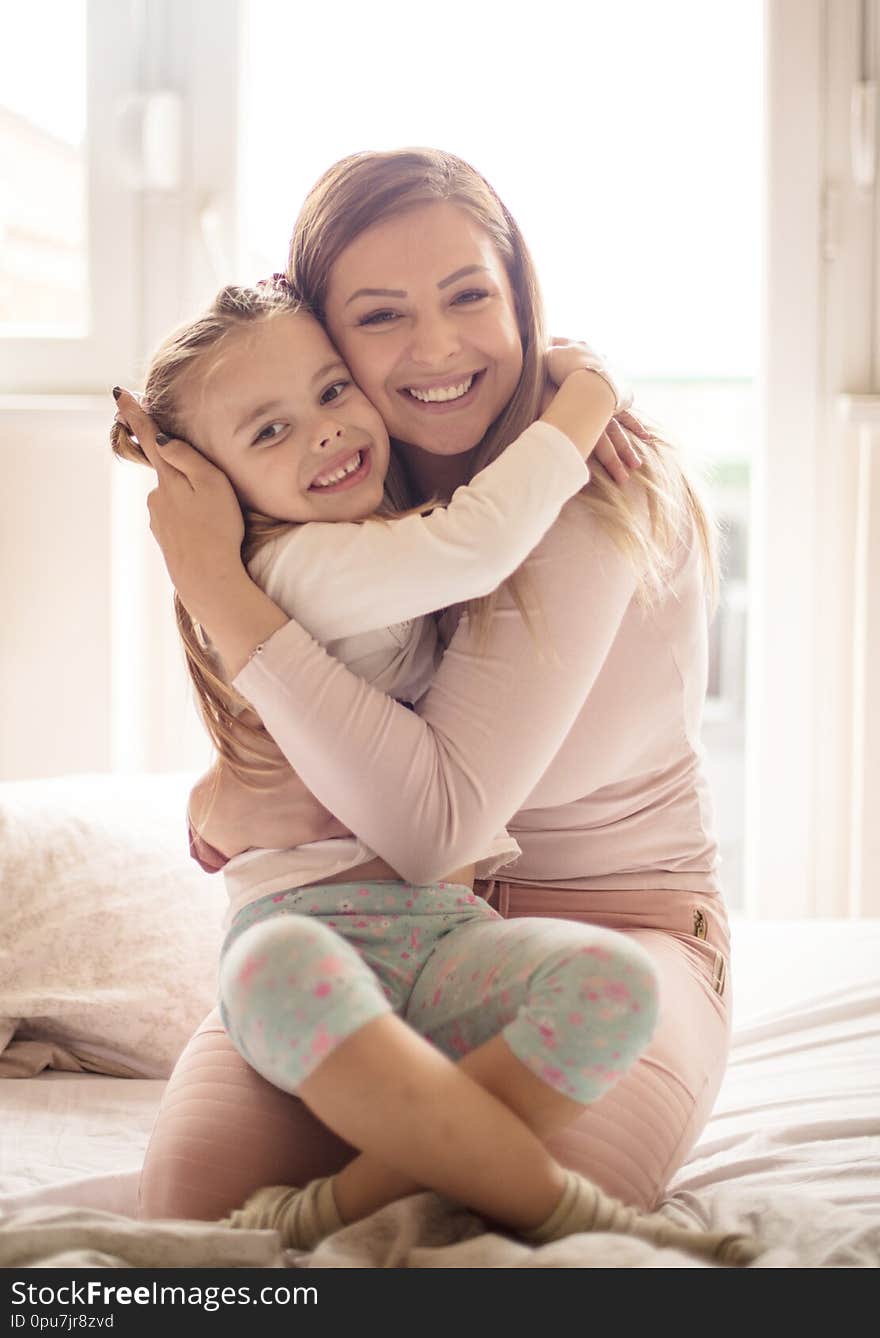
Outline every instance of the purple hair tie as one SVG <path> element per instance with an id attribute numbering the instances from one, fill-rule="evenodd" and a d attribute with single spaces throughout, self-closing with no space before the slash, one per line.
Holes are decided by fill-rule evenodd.
<path id="1" fill-rule="evenodd" d="M 295 296 L 295 291 L 286 274 L 280 272 L 276 272 L 269 278 L 258 281 L 257 287 L 273 286 L 280 289 L 285 292 L 290 296 Z"/>

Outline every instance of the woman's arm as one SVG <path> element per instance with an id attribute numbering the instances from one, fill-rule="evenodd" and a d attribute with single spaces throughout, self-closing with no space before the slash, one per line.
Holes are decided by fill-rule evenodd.
<path id="1" fill-rule="evenodd" d="M 218 758 L 191 790 L 187 807 L 191 855 L 206 871 L 215 872 L 235 855 L 252 848 L 285 848 L 352 834 L 317 801 L 291 768 L 287 760 L 267 733 L 255 713 L 247 710 L 231 725 L 234 734 L 240 721 L 248 719 L 259 733 L 241 738 L 251 749 L 255 748 L 271 772 L 242 783 L 222 758 Z"/>
<path id="2" fill-rule="evenodd" d="M 463 618 L 428 692 L 412 713 L 363 682 L 331 657 L 293 621 L 269 639 L 235 678 L 235 685 L 255 707 L 271 735 L 317 799 L 407 879 L 423 884 L 480 855 L 490 837 L 522 807 L 560 748 L 592 688 L 636 588 L 636 573 L 584 506 L 576 500 L 570 503 L 525 567 L 535 599 L 538 646 L 507 592 L 501 592 L 486 646 L 481 651 L 468 619 Z M 220 622 L 210 634 L 223 640 Z"/>

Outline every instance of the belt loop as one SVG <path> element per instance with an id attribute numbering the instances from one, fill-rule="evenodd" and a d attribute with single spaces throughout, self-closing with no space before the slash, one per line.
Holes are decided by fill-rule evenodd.
<path id="1" fill-rule="evenodd" d="M 484 887 L 483 898 L 487 904 L 491 905 L 495 893 L 495 889 L 497 885 L 496 880 L 494 878 L 486 880 Z"/>
<path id="2" fill-rule="evenodd" d="M 498 884 L 499 888 L 498 911 L 501 916 L 506 919 L 509 918 L 510 884 L 503 881 Z"/>

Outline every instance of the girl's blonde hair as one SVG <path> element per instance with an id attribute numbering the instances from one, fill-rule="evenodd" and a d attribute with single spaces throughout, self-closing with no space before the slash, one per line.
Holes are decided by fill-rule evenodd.
<path id="1" fill-rule="evenodd" d="M 283 275 L 255 287 L 226 286 L 203 315 L 173 331 L 155 352 L 148 368 L 141 406 L 161 431 L 173 438 L 187 438 L 188 430 L 181 394 L 183 380 L 206 354 L 219 351 L 229 335 L 257 322 L 300 313 L 312 313 Z M 221 758 L 245 785 L 255 788 L 256 779 L 277 773 L 277 763 L 268 763 L 265 749 L 266 733 L 262 726 L 241 717 L 245 711 L 256 722 L 248 703 L 222 676 L 220 662 L 202 627 L 190 617 L 175 591 L 174 610 L 199 713 Z M 296 527 L 294 523 L 243 508 L 244 530 L 241 557 L 246 566 L 264 544 Z M 396 465 L 389 467 L 380 517 L 402 514 L 401 500 L 406 493 Z M 118 421 L 111 430 L 111 447 L 118 457 L 145 464 L 150 460 Z"/>
<path id="2" fill-rule="evenodd" d="M 308 195 L 296 222 L 289 252 L 289 276 L 319 319 L 325 320 L 325 304 L 332 268 L 346 247 L 370 227 L 428 203 L 447 200 L 465 210 L 490 236 L 506 269 L 514 296 L 523 350 L 523 370 L 514 394 L 487 432 L 474 456 L 473 474 L 492 461 L 539 416 L 545 381 L 546 333 L 542 298 L 534 263 L 514 218 L 486 180 L 469 164 L 455 155 L 434 149 L 412 148 L 383 152 L 361 152 L 342 159 L 325 172 Z M 702 553 L 707 588 L 714 603 L 717 592 L 716 536 L 712 523 L 673 446 L 641 416 L 626 411 L 617 415 L 618 422 L 639 440 L 643 462 L 638 474 L 647 499 L 647 517 L 636 505 L 632 490 L 623 490 L 597 467 L 580 495 L 640 573 L 640 598 L 645 602 L 661 591 L 671 568 L 675 546 L 693 527 Z M 467 606 L 480 635 L 484 639 L 498 592 Z M 528 622 L 527 591 L 522 568 L 507 583 L 515 602 Z M 404 444 L 392 442 L 392 453 L 403 463 Z"/>

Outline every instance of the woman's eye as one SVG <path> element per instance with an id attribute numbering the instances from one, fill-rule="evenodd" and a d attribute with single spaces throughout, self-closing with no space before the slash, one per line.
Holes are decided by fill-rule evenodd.
<path id="1" fill-rule="evenodd" d="M 372 312 L 361 318 L 357 323 L 359 325 L 369 325 L 390 324 L 397 317 L 397 313 L 387 310 Z"/>
<path id="2" fill-rule="evenodd" d="M 284 431 L 286 424 L 279 422 L 266 425 L 254 439 L 254 444 L 270 442 L 274 440 Z"/>
<path id="3" fill-rule="evenodd" d="M 331 402 L 341 396 L 346 388 L 351 384 L 349 380 L 344 379 L 333 383 L 322 393 L 320 401 L 323 404 Z"/>
<path id="4" fill-rule="evenodd" d="M 456 303 L 469 299 L 465 304 L 469 304 L 484 298 L 490 295 L 484 290 L 469 290 L 458 294 L 455 299 Z"/>

